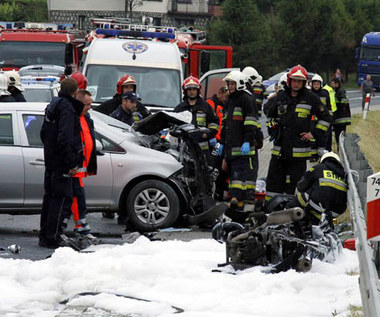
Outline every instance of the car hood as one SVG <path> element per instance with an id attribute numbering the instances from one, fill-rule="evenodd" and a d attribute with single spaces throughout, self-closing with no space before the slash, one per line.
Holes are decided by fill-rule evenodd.
<path id="1" fill-rule="evenodd" d="M 163 111 L 152 114 L 144 119 L 140 121 L 135 123 L 132 127 L 134 131 L 142 133 L 146 135 L 150 135 L 155 134 L 161 131 L 161 130 L 169 128 L 175 125 L 182 125 L 191 122 L 192 117 L 191 112 L 187 111 L 180 113 L 170 113 Z"/>

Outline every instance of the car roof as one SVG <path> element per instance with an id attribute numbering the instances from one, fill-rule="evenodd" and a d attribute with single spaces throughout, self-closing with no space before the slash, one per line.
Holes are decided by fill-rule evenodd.
<path id="1" fill-rule="evenodd" d="M 60 85 L 59 84 L 55 84 L 50 86 L 45 84 L 24 84 L 22 85 L 26 90 L 33 89 L 50 90 L 55 89 L 60 87 Z"/>
<path id="2" fill-rule="evenodd" d="M 20 111 L 28 110 L 33 111 L 44 111 L 48 103 L 44 102 L 3 102 L 1 103 L 0 104 L 0 110 L 3 111 L 9 111 L 13 110 Z"/>

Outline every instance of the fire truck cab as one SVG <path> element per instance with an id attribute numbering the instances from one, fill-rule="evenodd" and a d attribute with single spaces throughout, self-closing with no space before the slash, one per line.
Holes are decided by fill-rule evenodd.
<path id="1" fill-rule="evenodd" d="M 3 70 L 7 70 L 18 69 L 25 66 L 32 65 L 43 64 L 56 65 L 65 67 L 69 67 L 74 71 L 78 69 L 79 62 L 81 58 L 82 51 L 79 47 L 83 46 L 84 40 L 77 39 L 76 36 L 68 31 L 35 29 L 4 29 L 0 31 L 0 61 Z"/>

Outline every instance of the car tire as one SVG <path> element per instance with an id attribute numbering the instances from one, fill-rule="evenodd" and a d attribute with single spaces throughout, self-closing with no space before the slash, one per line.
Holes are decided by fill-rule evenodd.
<path id="1" fill-rule="evenodd" d="M 127 209 L 127 214 L 130 222 L 134 225 L 137 230 L 145 232 L 148 231 L 154 231 L 158 229 L 169 227 L 174 224 L 178 217 L 180 209 L 179 197 L 173 188 L 165 182 L 158 180 L 147 180 L 139 183 L 132 188 L 127 197 L 127 201 L 126 205 Z"/>

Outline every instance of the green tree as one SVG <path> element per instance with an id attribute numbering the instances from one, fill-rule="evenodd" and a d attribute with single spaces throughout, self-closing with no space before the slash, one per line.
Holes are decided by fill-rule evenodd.
<path id="1" fill-rule="evenodd" d="M 47 2 L 44 0 L 18 0 L 20 1 L 12 0 L 4 0 L 0 2 L 0 21 L 18 21 L 37 22 L 41 22 L 48 21 Z"/>
<path id="2" fill-rule="evenodd" d="M 259 11 L 257 6 L 253 0 L 225 0 L 222 6 L 223 15 L 212 22 L 208 32 L 210 44 L 221 45 L 229 45 L 233 46 L 234 52 L 234 65 L 243 68 L 246 66 L 253 66 L 261 73 L 268 75 L 272 71 L 271 62 L 273 51 L 273 42 L 270 29 L 269 24 L 265 18 Z"/>

